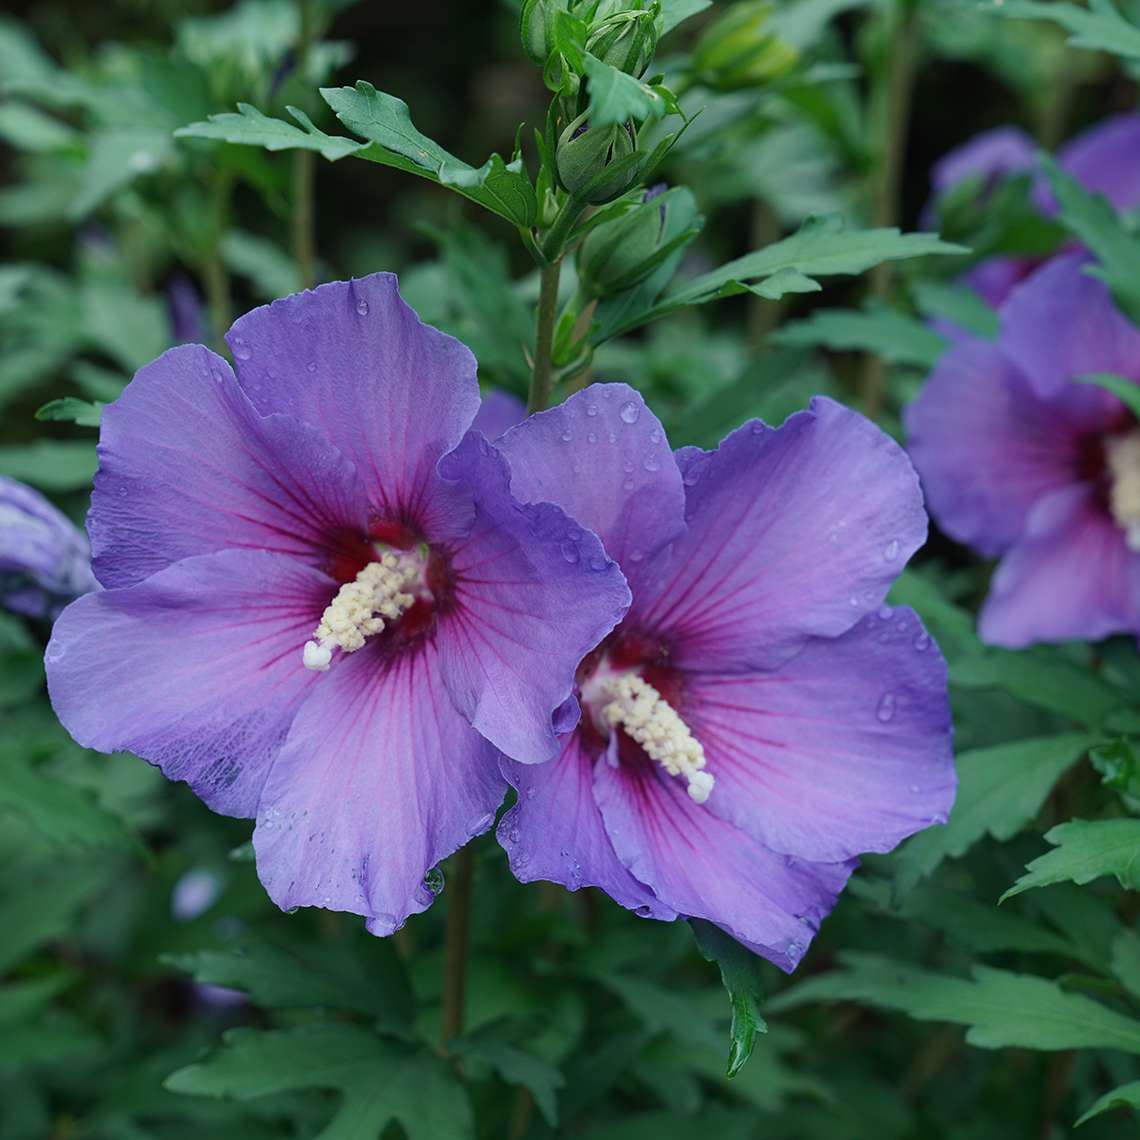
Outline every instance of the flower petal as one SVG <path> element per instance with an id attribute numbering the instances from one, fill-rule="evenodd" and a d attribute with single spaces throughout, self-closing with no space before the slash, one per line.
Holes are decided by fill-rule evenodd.
<path id="1" fill-rule="evenodd" d="M 139 371 L 119 399 L 104 410 L 92 504 L 88 520 L 97 578 L 107 587 L 129 586 L 182 558 L 235 547 L 281 552 L 322 567 L 344 533 L 363 533 L 368 511 L 353 464 L 313 429 L 286 416 L 259 417 L 238 386 L 227 363 L 200 345 L 175 347 Z"/>
<path id="2" fill-rule="evenodd" d="M 599 887 L 619 904 L 646 917 L 673 920 L 677 913 L 662 904 L 646 886 L 636 880 L 619 860 L 606 833 L 593 790 L 595 758 L 576 731 L 564 737 L 559 758 L 543 764 L 523 765 L 503 759 L 501 771 L 518 793 L 518 801 L 502 819 L 496 832 L 500 844 L 508 854 L 511 870 L 522 883 L 543 880 L 558 883 L 572 891 L 584 887 Z"/>
<path id="3" fill-rule="evenodd" d="M 679 668 L 731 670 L 774 666 L 797 651 L 811 635 L 839 636 L 880 603 L 906 561 L 925 539 L 926 521 L 916 475 L 905 453 L 870 421 L 828 399 L 816 397 L 808 411 L 797 413 L 776 430 L 754 420 L 727 437 L 718 450 L 703 457 L 685 456 L 688 530 L 655 565 L 653 578 L 637 591 L 626 625 L 656 632 L 671 644 L 672 664 Z"/>
<path id="4" fill-rule="evenodd" d="M 776 672 L 735 675 L 693 674 L 684 677 L 684 719 L 703 746 L 715 785 L 704 807 L 777 852 L 819 862 L 838 862 L 865 852 L 888 852 L 903 838 L 931 824 L 945 822 L 954 797 L 955 777 L 945 663 L 913 611 L 884 607 L 838 639 L 815 639 Z"/>
<path id="5" fill-rule="evenodd" d="M 855 864 L 809 864 L 778 855 L 692 801 L 681 783 L 645 763 L 599 764 L 595 770 L 595 792 L 608 835 L 619 857 L 635 878 L 649 886 L 662 902 L 679 913 L 712 921 L 789 973 L 800 961 L 824 916 L 829 913 Z"/>
<path id="6" fill-rule="evenodd" d="M 507 392 L 495 389 L 488 392 L 483 398 L 478 411 L 471 425 L 471 430 L 479 431 L 491 440 L 496 440 L 508 430 L 526 419 L 526 406 L 521 400 Z"/>
<path id="7" fill-rule="evenodd" d="M 1000 553 L 1016 540 L 1032 507 L 1042 494 L 1075 481 L 1080 451 L 1080 432 L 1061 409 L 1041 399 L 995 344 L 969 338 L 942 355 L 918 399 L 905 412 L 909 451 L 920 473 L 930 510 L 945 533 L 985 554 Z"/>
<path id="8" fill-rule="evenodd" d="M 619 563 L 634 589 L 648 558 L 684 530 L 684 487 L 661 424 L 636 390 L 624 384 L 596 384 L 572 396 L 554 409 L 536 414 L 506 434 L 497 444 L 511 463 L 511 490 L 526 502 L 551 501 L 600 537 L 609 555 Z"/>
<path id="9" fill-rule="evenodd" d="M 423 323 L 399 295 L 396 276 L 382 273 L 356 280 L 327 284 L 254 310 L 236 321 L 227 337 L 241 385 L 261 413 L 284 412 L 322 429 L 356 464 L 376 513 L 389 520 L 414 520 L 429 536 L 448 526 L 448 516 L 456 509 L 436 475 L 436 461 L 458 443 L 475 416 L 480 404 L 475 359 L 463 344 Z"/>
<path id="10" fill-rule="evenodd" d="M 56 622 L 45 658 L 49 691 L 57 715 L 78 743 L 105 752 L 129 749 L 156 765 L 171 779 L 183 780 L 215 811 L 234 816 L 253 816 L 264 777 L 298 707 L 320 681 L 301 664 L 301 649 L 337 586 L 328 576 L 286 557 L 262 552 L 228 551 L 185 559 L 128 588 L 88 594 L 68 607 Z"/>
<path id="11" fill-rule="evenodd" d="M 1045 496 L 1030 514 L 1024 536 L 1003 559 L 991 581 L 990 592 L 979 619 L 979 634 L 988 643 L 1018 649 L 1037 641 L 1094 640 L 1118 633 L 1140 633 L 1140 555 L 1127 550 L 1124 535 L 1098 501 L 1096 489 L 1076 485 Z"/>
<path id="12" fill-rule="evenodd" d="M 494 749 L 456 713 L 441 681 L 437 649 L 426 639 L 414 649 L 391 655 L 372 645 L 337 662 L 297 717 L 264 787 L 254 839 L 259 876 L 273 900 L 283 908 L 317 906 L 365 915 L 374 934 L 387 934 L 399 928 L 410 914 L 426 910 L 434 897 L 423 881 L 429 870 L 471 838 L 490 829 L 506 788 Z"/>
<path id="13" fill-rule="evenodd" d="M 1118 403 L 1097 387 L 1072 384 L 1073 377 L 1107 371 L 1140 381 L 1140 329 L 1130 323 L 1114 306 L 1108 287 L 1083 271 L 1089 263 L 1087 255 L 1078 253 L 1054 258 L 1015 289 L 1001 311 L 1001 342 L 1003 350 L 1043 398 L 1052 398 L 1064 392 L 1068 409 L 1090 429 L 1100 426 Z"/>
<path id="14" fill-rule="evenodd" d="M 443 475 L 460 481 L 473 495 L 476 517 L 470 533 L 449 546 L 454 588 L 452 603 L 442 612 L 437 633 L 443 677 L 454 702 L 475 728 L 511 758 L 527 763 L 553 759 L 560 752 L 556 733 L 572 726 L 573 706 L 565 704 L 573 693 L 575 671 L 582 658 L 614 627 L 628 608 L 630 593 L 618 566 L 607 558 L 598 539 L 548 502 L 523 506 L 510 494 L 508 462 L 483 436 L 473 432 L 440 464 Z"/>
<path id="15" fill-rule="evenodd" d="M 1106 196 L 1117 210 L 1131 210 L 1140 204 L 1140 114 L 1130 113 L 1108 118 L 1073 139 L 1058 151 L 1058 164 L 1086 189 Z"/>

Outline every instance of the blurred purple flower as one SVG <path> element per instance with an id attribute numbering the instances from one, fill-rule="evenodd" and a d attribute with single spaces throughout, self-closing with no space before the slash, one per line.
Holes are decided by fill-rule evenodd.
<path id="1" fill-rule="evenodd" d="M 212 907 L 222 892 L 222 881 L 218 874 L 204 867 L 198 867 L 185 872 L 174 885 L 171 897 L 171 914 L 178 922 L 189 922 L 199 917 Z"/>
<path id="2" fill-rule="evenodd" d="M 184 275 L 178 274 L 171 279 L 166 289 L 166 297 L 172 344 L 200 343 L 206 337 L 204 314 L 201 298 L 193 282 Z"/>
<path id="3" fill-rule="evenodd" d="M 1099 387 L 1073 381 L 1076 376 L 1107 371 L 1140 382 L 1140 331 L 1115 310 L 1106 286 L 1084 273 L 1085 255 L 1072 254 L 1054 259 L 1015 290 L 1000 310 L 1001 332 L 996 343 L 968 338 L 943 355 L 905 419 L 911 453 L 920 472 L 931 511 L 944 531 L 983 554 L 1002 556 L 980 619 L 980 634 L 986 642 L 1017 648 L 1038 641 L 1099 638 L 1115 633 L 1140 633 L 1140 428 L 1120 400 Z"/>
<path id="4" fill-rule="evenodd" d="M 260 879 L 279 906 L 316 905 L 365 915 L 374 933 L 389 933 L 433 900 L 424 875 L 458 846 L 490 827 L 505 790 L 495 749 L 522 761 L 546 761 L 558 752 L 557 734 L 574 724 L 573 673 L 578 661 L 618 620 L 628 604 L 628 587 L 595 538 L 549 504 L 522 506 L 510 495 L 507 463 L 470 425 L 479 405 L 475 360 L 463 345 L 421 322 L 400 298 L 394 276 L 381 274 L 288 297 L 241 317 L 227 336 L 237 370 L 200 345 L 172 349 L 137 374 L 120 398 L 105 409 L 89 525 L 96 575 L 107 590 L 78 601 L 59 618 L 45 659 L 55 711 L 79 742 L 104 751 L 130 749 L 185 782 L 218 813 L 257 818 L 254 842 Z"/>
<path id="5" fill-rule="evenodd" d="M 641 915 L 667 920 L 683 915 L 708 919 L 787 971 L 795 967 L 863 851 L 888 851 L 905 836 L 946 819 L 955 786 L 944 661 L 912 611 L 883 606 L 884 594 L 927 532 L 918 481 L 903 451 L 866 419 L 822 398 L 775 430 L 755 420 L 728 436 L 716 451 L 670 450 L 660 423 L 631 387 L 598 384 L 509 431 L 499 443 L 512 465 L 512 490 L 526 500 L 553 500 L 599 535 L 628 578 L 634 599 L 628 617 L 579 666 L 577 691 L 584 715 L 554 763 L 529 767 L 503 762 L 519 799 L 497 830 L 517 878 L 553 880 L 571 889 L 595 885 Z"/>
<path id="6" fill-rule="evenodd" d="M 77 597 L 98 587 L 90 567 L 90 555 L 86 536 L 40 493 L 17 481 L 0 476 L 0 602 L 5 608 L 30 617 L 53 619 L 61 609 Z"/>
<path id="7" fill-rule="evenodd" d="M 982 133 L 942 158 L 931 170 L 932 198 L 924 213 L 924 224 L 935 224 L 934 207 L 940 197 L 969 177 L 982 179 L 982 195 L 988 195 L 1000 182 L 1022 173 L 1033 176 L 1033 202 L 1044 218 L 1054 216 L 1058 205 L 1036 161 L 1037 144 L 1019 128 L 1003 127 Z M 1058 166 L 1088 190 L 1105 195 L 1117 210 L 1129 210 L 1140 206 L 1140 112 L 1109 118 L 1072 139 L 1057 151 Z M 1044 258 L 1026 256 L 996 256 L 981 261 L 962 277 L 991 307 L 998 308 L 1020 282 L 1040 266 Z M 957 334 L 952 326 L 945 331 Z"/>
<path id="8" fill-rule="evenodd" d="M 496 440 L 507 430 L 523 420 L 526 415 L 526 407 L 522 401 L 509 393 L 498 390 L 491 390 L 482 400 L 478 411 L 471 426 L 472 430 L 481 431 L 489 440 Z"/>

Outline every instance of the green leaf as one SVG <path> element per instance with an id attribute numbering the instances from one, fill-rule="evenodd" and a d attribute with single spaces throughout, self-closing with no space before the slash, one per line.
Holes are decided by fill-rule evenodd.
<path id="1" fill-rule="evenodd" d="M 175 137 L 209 139 L 279 151 L 289 149 L 304 149 L 316 151 L 329 161 L 335 161 L 363 150 L 366 144 L 351 139 L 328 135 L 314 126 L 308 116 L 295 107 L 287 107 L 288 112 L 302 127 L 267 116 L 250 104 L 238 103 L 238 113 L 229 112 L 210 116 L 207 120 L 190 124 L 175 130 Z"/>
<path id="2" fill-rule="evenodd" d="M 72 127 L 38 109 L 19 102 L 9 101 L 0 104 L 0 138 L 15 148 L 36 153 L 51 152 L 76 147 L 80 139 L 79 133 Z"/>
<path id="3" fill-rule="evenodd" d="M 534 189 L 518 157 L 508 164 L 498 155 L 493 155 L 478 169 L 452 155 L 415 128 L 407 105 L 400 99 L 379 91 L 366 81 L 358 81 L 355 88 L 322 88 L 320 93 L 344 126 L 374 144 L 355 151 L 360 157 L 415 174 L 452 189 L 518 226 L 531 226 L 536 219 L 537 205 Z"/>
<path id="4" fill-rule="evenodd" d="M 399 1122 L 410 1140 L 464 1140 L 474 1135 L 471 1111 L 464 1091 L 446 1065 L 434 1055 L 383 1039 L 363 1028 L 346 1023 L 314 1022 L 286 1030 L 266 1033 L 251 1029 L 234 1029 L 225 1034 L 223 1048 L 205 1060 L 179 1070 L 166 1079 L 165 1087 L 174 1092 L 244 1100 L 298 1089 L 328 1089 L 341 1093 L 341 1105 L 331 1121 L 313 1140 L 375 1140 L 392 1120 Z"/>
<path id="5" fill-rule="evenodd" d="M 769 1009 L 782 1011 L 817 1001 L 854 1001 L 901 1012 L 919 1021 L 943 1021 L 969 1026 L 966 1042 L 981 1048 L 1017 1047 L 1042 1050 L 1113 1048 L 1140 1054 L 1140 1022 L 1124 1016 L 1081 995 L 1065 993 L 1054 981 L 980 966 L 974 969 L 972 980 L 935 974 L 921 968 L 873 954 L 853 952 L 839 955 L 844 968 L 823 974 L 790 988 L 769 1001 Z"/>
<path id="6" fill-rule="evenodd" d="M 96 469 L 97 460 L 94 442 L 49 441 L 41 440 L 31 444 L 0 447 L 0 473 L 50 491 L 74 490 L 89 486 Z"/>
<path id="7" fill-rule="evenodd" d="M 1028 864 L 1027 872 L 1002 896 L 1003 900 L 1026 890 L 1065 881 L 1084 885 L 1104 875 L 1114 875 L 1123 889 L 1130 890 L 1140 888 L 1140 820 L 1122 819 L 1093 821 L 1075 820 L 1053 827 L 1044 837 L 1057 848 Z"/>
<path id="8" fill-rule="evenodd" d="M 890 363 L 909 364 L 925 369 L 932 367 L 947 346 L 945 340 L 926 325 L 896 310 L 883 307 L 866 311 L 829 309 L 818 312 L 808 319 L 785 324 L 772 338 L 775 343 L 793 347 L 824 347 L 836 350 L 870 352 Z"/>
<path id="9" fill-rule="evenodd" d="M 1054 160 L 1044 155 L 1040 158 L 1060 207 L 1060 221 L 1097 256 L 1098 264 L 1088 266 L 1086 272 L 1104 281 L 1110 288 L 1118 304 L 1134 322 L 1140 323 L 1140 238 L 1129 232 L 1109 201 L 1101 195 L 1087 190 L 1072 177 L 1060 169 Z"/>
<path id="10" fill-rule="evenodd" d="M 68 214 L 73 221 L 83 218 L 118 190 L 138 177 L 158 171 L 172 157 L 173 149 L 168 130 L 152 127 L 115 127 L 97 131 L 90 137 L 90 149 L 81 179 L 79 192 L 69 205 Z"/>
<path id="11" fill-rule="evenodd" d="M 557 1068 L 546 1060 L 502 1038 L 493 1027 L 474 1036 L 452 1042 L 450 1046 L 452 1052 L 481 1062 L 499 1074 L 506 1083 L 528 1089 L 544 1119 L 555 1129 L 558 1122 L 557 1093 L 565 1084 L 564 1078 Z"/>
<path id="12" fill-rule="evenodd" d="M 226 264 L 232 271 L 248 278 L 262 300 L 272 300 L 297 292 L 301 286 L 296 264 L 289 254 L 272 242 L 245 231 L 233 230 L 226 234 L 222 243 L 222 251 Z"/>
<path id="13" fill-rule="evenodd" d="M 1091 9 L 1057 1 L 1046 3 L 1036 0 L 1007 0 L 989 9 L 996 15 L 1016 19 L 1040 19 L 1053 21 L 1071 33 L 1069 42 L 1072 46 L 1089 50 L 1099 50 L 1129 58 L 1140 59 L 1140 29 L 1120 15 L 1111 0 L 1092 0 Z"/>
<path id="14" fill-rule="evenodd" d="M 1140 1110 L 1140 1080 L 1123 1085 L 1101 1096 L 1075 1123 L 1077 1127 L 1114 1108 L 1130 1108 Z"/>
<path id="15" fill-rule="evenodd" d="M 925 280 L 917 280 L 911 288 L 916 306 L 927 318 L 943 318 L 973 334 L 986 339 L 996 339 L 999 329 L 998 313 L 984 301 L 975 291 L 966 287 Z"/>
<path id="16" fill-rule="evenodd" d="M 120 818 L 99 805 L 89 792 L 45 775 L 22 760 L 11 757 L 0 764 L 0 814 L 17 814 L 34 828 L 53 846 L 63 849 L 107 849 L 134 852 L 142 851 L 139 841 Z"/>
<path id="17" fill-rule="evenodd" d="M 320 1007 L 354 1011 L 379 1019 L 396 1028 L 404 1028 L 411 1020 L 413 1012 L 408 982 L 394 949 L 388 942 L 369 943 L 366 955 L 352 942 L 311 947 L 300 944 L 290 947 L 276 945 L 255 936 L 247 936 L 228 948 L 165 956 L 163 960 L 192 975 L 198 982 L 239 989 L 249 994 L 254 1003 L 273 1008 Z"/>
<path id="18" fill-rule="evenodd" d="M 631 76 L 587 53 L 583 54 L 589 101 L 587 111 L 591 127 L 626 123 L 631 120 L 640 123 L 662 118 L 668 109 L 666 100 L 662 94 Z"/>
<path id="19" fill-rule="evenodd" d="M 1124 930 L 1113 940 L 1111 948 L 1111 968 L 1114 975 L 1118 978 L 1133 997 L 1140 998 L 1140 934 L 1132 930 Z"/>
<path id="20" fill-rule="evenodd" d="M 1098 740 L 1086 734 L 1069 734 L 1055 737 L 1025 740 L 964 752 L 957 757 L 959 784 L 956 799 L 946 826 L 927 829 L 907 840 L 894 857 L 903 889 L 929 875 L 944 859 L 960 857 L 987 833 L 1002 841 L 1012 838 L 1034 819 L 1058 779 Z"/>
<path id="21" fill-rule="evenodd" d="M 35 418 L 42 421 L 53 421 L 72 422 L 82 426 L 99 426 L 104 405 L 102 402 L 85 401 L 74 397 L 64 397 L 49 401 L 36 411 Z"/>
<path id="22" fill-rule="evenodd" d="M 0 610 L 0 707 L 11 706 L 22 704 L 39 691 L 43 681 L 43 654 L 40 645 L 34 640 L 24 622 Z"/>
<path id="23" fill-rule="evenodd" d="M 1094 767 L 1101 775 L 1103 784 L 1120 792 L 1124 796 L 1140 802 L 1140 757 L 1131 739 L 1119 738 L 1091 750 L 1090 759 Z"/>
<path id="24" fill-rule="evenodd" d="M 685 21 L 712 6 L 712 0 L 662 0 L 662 14 L 663 26 L 662 35 L 666 34 Z"/>
<path id="25" fill-rule="evenodd" d="M 1095 385 L 1108 391 L 1117 397 L 1135 416 L 1140 417 L 1140 386 L 1136 382 L 1114 374 L 1106 373 L 1099 373 L 1080 376 L 1073 378 L 1080 382 Z"/>
<path id="26" fill-rule="evenodd" d="M 758 959 L 753 953 L 714 925 L 702 920 L 690 919 L 699 951 L 706 959 L 718 965 L 724 987 L 728 994 L 731 1008 L 730 1043 L 726 1071 L 728 1077 L 736 1077 L 752 1054 L 757 1034 L 767 1033 L 768 1027 L 760 1012 L 762 997 Z"/>

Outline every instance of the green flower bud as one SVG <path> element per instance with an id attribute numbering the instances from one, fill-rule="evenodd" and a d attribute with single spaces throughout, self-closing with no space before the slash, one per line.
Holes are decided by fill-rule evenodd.
<path id="1" fill-rule="evenodd" d="M 602 61 L 639 79 L 648 67 L 655 53 L 662 25 L 659 0 L 601 0 L 592 17 L 587 43 L 587 50 Z"/>
<path id="2" fill-rule="evenodd" d="M 629 188 L 637 174 L 637 163 L 627 161 L 636 151 L 635 137 L 631 125 L 609 125 L 590 128 L 584 112 L 571 122 L 560 135 L 555 156 L 559 181 L 566 190 L 592 204 L 599 204 L 612 200 Z"/>
<path id="3" fill-rule="evenodd" d="M 581 284 L 591 296 L 603 297 L 629 289 L 649 277 L 670 254 L 688 244 L 699 232 L 701 221 L 691 194 L 684 187 L 667 190 L 662 185 L 645 192 L 640 203 L 609 221 L 600 223 L 588 232 L 577 251 L 577 268 Z"/>
<path id="4" fill-rule="evenodd" d="M 727 91 L 759 86 L 784 76 L 792 69 L 799 57 L 796 49 L 778 38 L 767 25 L 776 7 L 770 0 L 743 0 L 726 9 L 723 14 L 706 28 L 699 38 L 692 54 L 692 67 L 701 83 L 717 90 Z"/>
<path id="5" fill-rule="evenodd" d="M 527 54 L 532 61 L 541 66 L 545 63 L 553 47 L 553 39 L 554 21 L 558 11 L 569 9 L 569 0 L 524 0 L 520 16 L 520 29 L 522 44 Z"/>

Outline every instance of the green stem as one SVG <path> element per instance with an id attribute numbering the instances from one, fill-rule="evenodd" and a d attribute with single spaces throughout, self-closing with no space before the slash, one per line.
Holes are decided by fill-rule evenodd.
<path id="1" fill-rule="evenodd" d="M 876 150 L 880 165 L 872 206 L 872 220 L 876 227 L 896 225 L 898 220 L 900 187 L 904 164 L 906 135 L 910 119 L 918 46 L 918 6 L 910 0 L 897 0 L 894 11 L 888 16 L 892 21 L 887 47 L 886 70 L 877 114 L 878 142 Z M 865 358 L 861 383 L 861 394 L 865 413 L 873 418 L 881 412 L 884 404 L 886 371 L 882 359 L 871 353 Z M 873 297 L 884 298 L 889 294 L 892 282 L 893 266 L 885 262 L 873 268 L 870 278 L 870 292 Z"/>
<path id="2" fill-rule="evenodd" d="M 293 253 L 301 288 L 312 288 L 316 282 L 315 208 L 315 152 L 300 149 L 294 152 L 292 178 L 293 185 L 292 240 Z M 296 68 L 303 78 L 314 33 L 312 0 L 298 0 L 299 32 L 296 48 Z"/>
<path id="3" fill-rule="evenodd" d="M 561 266 L 560 256 L 541 270 L 540 287 L 537 315 L 535 347 L 528 405 L 528 414 L 547 409 L 552 391 L 552 352 L 555 326 L 557 315 L 557 300 Z"/>
<path id="4" fill-rule="evenodd" d="M 473 890 L 474 866 L 474 844 L 470 843 L 457 853 L 450 876 L 451 882 L 448 892 L 445 934 L 445 957 L 441 1028 L 441 1050 L 446 1054 L 448 1042 L 462 1033 L 464 1022 L 467 970 L 468 936 Z"/>
<path id="5" fill-rule="evenodd" d="M 570 195 L 563 203 L 550 227 L 545 232 L 539 244 L 540 252 L 548 263 L 560 260 L 565 251 L 565 246 L 571 231 L 586 207 L 586 203 Z"/>

